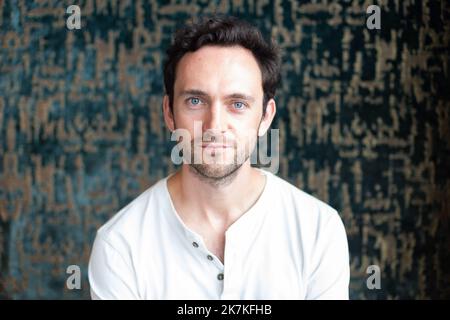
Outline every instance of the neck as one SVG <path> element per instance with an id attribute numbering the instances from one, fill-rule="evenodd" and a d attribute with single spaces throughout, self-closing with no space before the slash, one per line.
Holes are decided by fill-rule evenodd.
<path id="1" fill-rule="evenodd" d="M 173 195 L 178 201 L 178 206 L 177 210 L 183 220 L 188 224 L 199 224 L 208 225 L 217 230 L 225 230 L 249 209 L 250 209 L 259 197 L 265 185 L 265 177 L 258 170 L 251 167 L 249 162 L 247 161 L 232 175 L 223 183 L 211 183 L 207 181 L 194 172 L 188 165 L 183 165 L 182 169 L 170 178 L 169 182 L 173 187 Z"/>

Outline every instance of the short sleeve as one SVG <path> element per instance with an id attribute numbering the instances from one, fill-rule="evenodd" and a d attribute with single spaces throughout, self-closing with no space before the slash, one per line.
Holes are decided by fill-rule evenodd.
<path id="1" fill-rule="evenodd" d="M 324 226 L 320 228 L 316 242 L 313 255 L 311 272 L 308 279 L 308 283 L 306 299 L 317 300 L 349 300 L 349 292 L 350 270 L 348 245 L 346 233 L 343 223 L 337 212 L 333 209 L 333 213 Z"/>
<path id="2" fill-rule="evenodd" d="M 139 295 L 137 289 L 135 273 L 129 262 L 125 260 L 119 251 L 114 247 L 97 232 L 89 262 L 88 273 L 91 297 L 94 300 L 108 300 L 119 299 L 128 300 L 139 299 Z"/>

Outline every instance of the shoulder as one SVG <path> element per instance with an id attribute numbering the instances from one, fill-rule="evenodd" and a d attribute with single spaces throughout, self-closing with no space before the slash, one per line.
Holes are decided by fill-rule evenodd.
<path id="1" fill-rule="evenodd" d="M 328 217 L 338 213 L 336 210 L 328 204 L 312 195 L 302 190 L 296 186 L 287 181 L 282 178 L 275 175 L 271 173 L 268 173 L 268 177 L 271 179 L 272 183 L 273 190 L 276 190 L 278 194 L 278 197 L 285 201 L 289 201 L 289 204 L 293 206 L 297 209 L 301 209 L 299 213 L 312 214 L 310 213 L 320 214 L 324 215 Z"/>
<path id="2" fill-rule="evenodd" d="M 287 181 L 271 173 L 267 173 L 272 182 L 273 193 L 275 194 L 274 203 L 277 203 L 277 206 L 283 208 L 283 211 L 290 215 L 294 215 L 296 220 L 304 226 L 312 227 L 317 230 L 328 225 L 328 226 L 340 228 L 342 224 L 342 221 L 336 209 L 335 209 L 323 201 L 304 191 Z"/>
<path id="3" fill-rule="evenodd" d="M 160 208 L 164 204 L 165 178 L 157 182 L 144 191 L 128 204 L 116 213 L 105 223 L 97 230 L 97 237 L 99 237 L 108 243 L 115 246 L 119 242 L 130 242 L 139 236 L 139 230 L 145 225 L 157 217 L 157 208 Z"/>
<path id="4" fill-rule="evenodd" d="M 348 247 L 346 231 L 344 224 L 337 210 L 324 202 L 300 189 L 281 178 L 271 175 L 273 183 L 275 196 L 272 202 L 272 208 L 275 213 L 272 217 L 282 216 L 283 221 L 293 237 L 301 243 L 303 255 L 308 262 L 308 266 L 317 266 L 324 257 L 333 260 L 336 264 L 340 261 L 344 264 L 348 264 Z"/>

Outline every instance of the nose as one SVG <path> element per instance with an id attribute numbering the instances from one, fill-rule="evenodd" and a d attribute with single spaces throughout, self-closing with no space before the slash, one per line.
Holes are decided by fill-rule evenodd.
<path id="1" fill-rule="evenodd" d="M 204 120 L 203 128 L 204 132 L 207 131 L 212 131 L 217 133 L 221 133 L 225 132 L 226 128 L 226 117 L 227 117 L 225 108 L 222 103 L 218 102 L 212 104 L 210 108 L 208 109 L 208 113 Z"/>

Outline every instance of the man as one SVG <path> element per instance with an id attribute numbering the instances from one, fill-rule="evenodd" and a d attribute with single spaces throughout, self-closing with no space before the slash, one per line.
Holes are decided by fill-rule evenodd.
<path id="1" fill-rule="evenodd" d="M 124 208 L 98 230 L 89 264 L 89 276 L 92 299 L 348 299 L 349 271 L 348 247 L 344 226 L 337 212 L 329 206 L 270 173 L 251 166 L 249 157 L 258 137 L 267 133 L 276 111 L 275 91 L 279 78 L 279 53 L 274 45 L 267 43 L 256 28 L 236 18 L 216 16 L 184 27 L 177 32 L 173 43 L 168 50 L 164 71 L 166 94 L 163 99 L 163 111 L 166 124 L 172 132 L 182 129 L 193 137 L 188 141 L 182 141 L 184 162 L 179 171 L 156 183 Z M 195 125 L 201 123 L 201 135 L 195 133 Z"/>

